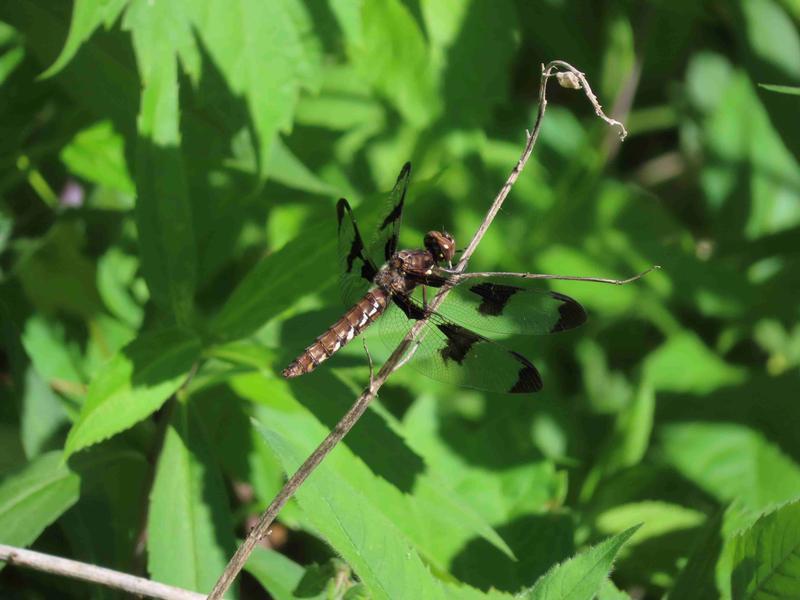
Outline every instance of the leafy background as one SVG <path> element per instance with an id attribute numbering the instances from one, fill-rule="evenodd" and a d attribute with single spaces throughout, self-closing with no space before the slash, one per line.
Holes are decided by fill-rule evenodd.
<path id="1" fill-rule="evenodd" d="M 515 593 L 532 598 L 800 598 L 800 411 L 798 404 L 800 249 L 800 41 L 797 0 L 548 1 L 356 0 L 275 1 L 1 0 L 0 21 L 0 543 L 25 546 L 207 592 L 258 512 L 351 403 L 368 376 L 362 347 L 356 343 L 313 375 L 287 384 L 278 371 L 343 311 L 336 298 L 334 201 L 346 195 L 367 223 L 405 160 L 413 160 L 414 171 L 402 242 L 417 246 L 423 231 L 444 226 L 466 242 L 520 152 L 535 111 L 540 63 L 560 57 L 586 72 L 602 102 L 631 129 L 624 145 L 596 118 L 580 93 L 554 87 L 536 153 L 474 258 L 470 267 L 622 277 L 657 263 L 664 269 L 626 288 L 562 282 L 554 288 L 581 299 L 591 322 L 577 332 L 521 342 L 543 371 L 546 389 L 536 397 L 496 396 L 435 384 L 402 369 L 381 391 L 380 400 L 283 511 L 267 548 L 256 552 L 233 597 L 503 598 Z M 115 597 L 108 590 L 7 566 L 0 571 L 0 590 L 16 597 Z"/>

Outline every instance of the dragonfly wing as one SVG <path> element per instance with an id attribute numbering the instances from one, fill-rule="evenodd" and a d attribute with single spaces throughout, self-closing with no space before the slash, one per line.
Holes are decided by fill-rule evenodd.
<path id="1" fill-rule="evenodd" d="M 512 277 L 465 278 L 461 283 L 453 288 L 438 312 L 445 318 L 486 334 L 509 335 L 544 335 L 572 329 L 581 325 L 586 321 L 587 315 L 580 303 L 566 295 L 544 289 L 540 282 Z"/>
<path id="2" fill-rule="evenodd" d="M 432 313 L 416 338 L 417 349 L 409 365 L 430 378 L 448 383 L 495 392 L 514 393 L 532 393 L 542 389 L 542 381 L 536 366 L 522 355 L 448 319 L 437 313 Z M 381 319 L 381 338 L 390 349 L 394 349 L 411 327 L 413 322 L 425 315 L 425 311 L 413 298 L 395 296 L 393 305 L 389 307 Z"/>
<path id="3" fill-rule="evenodd" d="M 398 248 L 398 240 L 406 194 L 411 172 L 411 163 L 406 161 L 399 174 L 395 184 L 386 202 L 386 208 L 383 214 L 375 236 L 370 242 L 369 247 L 370 255 L 375 257 L 382 256 L 384 261 L 389 260 Z"/>
<path id="4" fill-rule="evenodd" d="M 346 306 L 351 306 L 361 299 L 372 286 L 372 281 L 377 271 L 377 267 L 375 263 L 367 252 L 364 242 L 348 202 L 343 197 L 337 204 L 338 236 L 338 248 L 340 271 L 340 293 Z"/>

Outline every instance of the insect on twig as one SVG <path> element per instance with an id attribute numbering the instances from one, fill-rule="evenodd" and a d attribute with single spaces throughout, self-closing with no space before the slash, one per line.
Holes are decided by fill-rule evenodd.
<path id="1" fill-rule="evenodd" d="M 450 263 L 455 253 L 455 243 L 446 232 L 430 232 L 425 241 L 425 251 L 398 251 L 396 231 L 400 218 L 390 218 L 396 212 L 401 214 L 411 165 L 403 168 L 393 193 L 396 203 L 381 228 L 385 238 L 384 257 L 395 257 L 402 265 L 378 267 L 365 253 L 365 246 L 346 201 L 341 200 L 337 206 L 340 236 L 345 229 L 349 243 L 343 258 L 351 276 L 365 278 L 376 286 L 366 291 L 347 314 L 323 334 L 282 372 L 285 377 L 294 377 L 308 373 L 353 338 L 391 306 L 395 314 L 402 314 L 413 323 L 382 367 L 374 375 L 370 361 L 370 383 L 335 427 L 291 477 L 260 517 L 258 523 L 235 553 L 209 595 L 209 600 L 219 600 L 242 568 L 251 552 L 289 498 L 357 422 L 391 374 L 412 359 L 420 348 L 431 348 L 429 340 L 435 338 L 440 358 L 430 362 L 446 365 L 449 372 L 457 363 L 468 364 L 471 349 L 480 346 L 497 359 L 497 373 L 488 380 L 468 381 L 468 385 L 517 393 L 535 392 L 542 386 L 535 366 L 520 354 L 508 351 L 460 325 L 439 317 L 437 311 L 450 293 L 468 285 L 478 298 L 478 312 L 501 314 L 515 306 L 508 298 L 528 292 L 523 284 L 509 284 L 487 280 L 474 284 L 457 285 L 462 281 L 488 275 L 465 273 L 466 265 L 494 219 L 529 158 L 537 141 L 547 105 L 546 92 L 548 80 L 556 73 L 570 73 L 559 82 L 568 82 L 572 88 L 582 90 L 601 119 L 620 130 L 621 139 L 627 132 L 622 124 L 606 116 L 583 73 L 563 61 L 556 60 L 542 66 L 536 120 L 531 131 L 527 133 L 523 151 L 492 203 L 483 221 L 451 270 Z M 575 300 L 550 291 L 541 295 L 542 306 L 557 307 L 556 311 L 546 310 L 552 321 L 530 321 L 529 329 L 536 332 L 549 325 L 550 331 L 558 331 L 579 325 L 585 318 L 585 312 Z M 558 275 L 494 273 L 492 277 L 515 276 L 519 282 L 529 279 L 560 279 L 622 284 L 639 279 L 644 273 L 626 280 Z M 410 300 L 413 287 L 439 287 L 435 296 L 422 307 Z M 403 265 L 416 270 L 416 279 L 397 279 Z M 536 302 L 529 294 L 527 302 Z M 464 368 L 467 377 L 472 370 Z"/>

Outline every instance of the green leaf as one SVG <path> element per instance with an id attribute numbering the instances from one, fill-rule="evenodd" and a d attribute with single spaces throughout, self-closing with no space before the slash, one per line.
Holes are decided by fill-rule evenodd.
<path id="1" fill-rule="evenodd" d="M 631 600 L 631 596 L 627 593 L 618 589 L 610 579 L 606 579 L 603 583 L 600 590 L 597 595 L 597 600 Z"/>
<path id="2" fill-rule="evenodd" d="M 54 434 L 58 432 L 67 422 L 67 414 L 57 394 L 47 385 L 33 368 L 29 367 L 26 371 L 20 428 L 20 436 L 27 458 L 35 457 L 48 447 L 52 447 Z"/>
<path id="3" fill-rule="evenodd" d="M 507 0 L 491 2 L 458 2 L 422 1 L 420 6 L 427 36 L 430 41 L 430 60 L 442 81 L 442 96 L 447 106 L 445 114 L 448 120 L 461 126 L 472 126 L 486 122 L 494 109 L 506 101 L 512 69 L 511 64 L 519 39 L 519 18 L 514 3 Z"/>
<path id="4" fill-rule="evenodd" d="M 731 587 L 733 599 L 770 600 L 776 598 L 794 598 L 800 588 L 800 502 L 794 501 L 779 508 L 773 512 L 763 516 L 750 528 L 734 540 L 734 557 Z"/>
<path id="5" fill-rule="evenodd" d="M 20 260 L 17 271 L 26 294 L 35 308 L 46 315 L 63 312 L 82 320 L 89 320 L 102 306 L 94 284 L 95 274 L 94 265 L 84 251 L 87 243 L 85 230 L 79 222 L 62 220 L 56 222 L 43 239 L 34 247 L 34 251 Z M 45 376 L 48 370 L 39 367 L 40 372 Z"/>
<path id="6" fill-rule="evenodd" d="M 172 328 L 142 334 L 115 356 L 90 384 L 87 396 L 78 419 L 69 433 L 65 447 L 66 456 L 127 429 L 154 412 L 184 383 L 193 365 L 200 355 L 200 342 L 194 335 L 178 328 Z"/>
<path id="7" fill-rule="evenodd" d="M 299 93 L 302 88 L 317 89 L 320 58 L 313 36 L 308 35 L 311 25 L 305 5 L 295 0 L 285 0 L 278 2 L 261 2 L 257 0 L 216 1 L 190 4 L 189 16 L 205 47 L 225 78 L 232 92 L 245 96 L 259 142 L 262 170 L 266 170 L 278 132 L 290 130 Z"/>
<path id="8" fill-rule="evenodd" d="M 41 77 L 50 77 L 61 71 L 72 59 L 80 47 L 101 24 L 109 28 L 117 18 L 129 0 L 107 0 L 103 1 L 91 0 L 76 0 L 74 3 L 69 33 L 61 52 L 51 66 L 43 73 Z"/>
<path id="9" fill-rule="evenodd" d="M 692 93 L 692 102 L 706 115 L 702 122 L 701 142 L 710 162 L 700 173 L 700 182 L 709 208 L 719 216 L 713 221 L 720 236 L 744 227 L 744 236 L 749 240 L 797 226 L 800 221 L 800 208 L 795 201 L 797 187 L 800 183 L 800 169 L 797 159 L 781 135 L 781 126 L 775 122 L 765 108 L 765 100 L 784 102 L 792 99 L 759 96 L 749 76 L 733 67 L 722 56 L 701 52 L 689 64 L 687 85 Z M 736 127 L 729 126 L 743 111 L 750 116 Z M 741 164 L 750 165 L 747 171 L 742 171 Z M 777 172 L 783 174 L 779 179 L 771 175 Z M 763 6 L 764 2 L 748 3 Z"/>
<path id="10" fill-rule="evenodd" d="M 784 94 L 795 95 L 800 95 L 800 87 L 793 86 L 779 85 L 768 84 L 758 83 L 759 87 L 775 92 Z"/>
<path id="11" fill-rule="evenodd" d="M 659 501 L 643 501 L 626 504 L 619 504 L 599 514 L 595 521 L 596 528 L 602 534 L 615 534 L 627 529 L 636 524 L 641 524 L 640 528 L 630 541 L 631 545 L 643 542 L 648 539 L 659 537 L 677 530 L 688 529 L 697 527 L 705 521 L 704 513 L 675 504 Z"/>
<path id="12" fill-rule="evenodd" d="M 71 471 L 62 460 L 61 452 L 53 451 L 40 456 L 20 469 L 6 476 L 0 484 L 0 543 L 17 546 L 26 546 L 32 543 L 42 531 L 77 501 L 79 497 L 80 477 Z"/>
<path id="13" fill-rule="evenodd" d="M 80 357 L 76 348 L 67 341 L 63 325 L 61 322 L 35 314 L 26 321 L 22 336 L 22 343 L 36 370 L 48 382 L 59 382 L 62 388 L 67 384 L 76 389 L 80 389 L 84 382 L 80 367 Z"/>
<path id="14" fill-rule="evenodd" d="M 193 413 L 191 407 L 176 401 L 159 459 L 150 499 L 147 528 L 148 570 L 155 580 L 204 593 L 209 592 L 235 550 L 232 519 L 223 481 L 214 458 L 209 451 L 203 426 Z"/>
<path id="15" fill-rule="evenodd" d="M 254 267 L 234 290 L 221 310 L 209 325 L 212 334 L 224 340 L 234 340 L 250 335 L 270 320 L 277 316 L 303 295 L 323 289 L 335 279 L 336 259 L 335 222 L 332 217 L 332 222 L 319 222 L 304 229 L 304 233 L 276 252 L 264 258 Z M 307 275 L 300 279 L 295 276 L 300 270 Z"/>
<path id="16" fill-rule="evenodd" d="M 326 459 L 325 465 L 346 487 L 357 490 L 362 503 L 379 519 L 391 521 L 407 542 L 437 569 L 446 570 L 450 560 L 467 542 L 476 537 L 507 558 L 514 555 L 502 538 L 451 489 L 435 469 L 426 469 L 419 456 L 407 447 L 402 439 L 379 418 L 370 413 L 361 418 L 358 430 L 348 436 L 348 447 L 342 447 Z M 265 380 L 262 376 L 244 375 L 235 378 L 232 384 L 236 392 L 259 403 L 259 419 L 300 453 L 308 453 L 327 432 L 328 427 L 319 423 L 315 415 L 327 423 L 338 414 L 343 414 L 352 400 L 352 391 L 330 376 L 323 376 L 316 385 L 297 383 L 296 396 L 303 398 L 303 406 L 296 401 L 285 384 L 276 380 Z M 278 454 L 284 469 L 289 472 L 288 457 Z M 339 494 L 325 489 L 324 494 Z"/>
<path id="17" fill-rule="evenodd" d="M 124 153 L 124 139 L 115 131 L 112 123 L 108 120 L 100 121 L 81 131 L 61 150 L 60 157 L 65 166 L 73 173 L 88 181 L 131 195 L 135 194 L 135 188 L 128 171 Z"/>
<path id="18" fill-rule="evenodd" d="M 597 462 L 585 480 L 581 494 L 582 499 L 590 499 L 601 480 L 621 470 L 638 464 L 643 458 L 649 446 L 653 425 L 655 409 L 655 395 L 651 386 L 647 382 L 642 382 L 636 394 L 629 399 L 629 404 L 617 414 L 614 431 L 604 444 Z M 629 392 L 628 382 L 615 372 L 615 377 L 605 374 L 605 379 L 617 383 L 617 393 Z M 595 385 L 596 393 L 600 393 L 600 388 Z M 593 348 L 592 343 L 584 347 Z"/>
<path id="19" fill-rule="evenodd" d="M 675 579 L 674 584 L 668 595 L 669 600 L 701 600 L 718 596 L 719 592 L 715 583 L 715 568 L 719 569 L 722 541 L 721 537 L 722 511 L 720 510 L 708 520 L 693 545 L 686 564 Z"/>
<path id="20" fill-rule="evenodd" d="M 304 568 L 279 552 L 256 547 L 245 566 L 245 570 L 252 575 L 275 600 L 296 600 L 298 596 L 293 593 L 303 577 L 305 572 Z M 321 593 L 307 598 L 322 600 L 326 596 Z"/>
<path id="21" fill-rule="evenodd" d="M 313 564 L 307 567 L 305 573 L 295 589 L 295 595 L 302 598 L 324 595 L 328 597 L 340 597 L 343 585 L 349 584 L 352 573 L 348 565 L 338 558 L 333 558 L 321 564 Z"/>
<path id="22" fill-rule="evenodd" d="M 441 404 L 429 395 L 417 400 L 404 416 L 403 433 L 409 444 L 443 478 L 447 485 L 458 491 L 467 503 L 491 523 L 505 523 L 530 514 L 543 512 L 562 503 L 566 488 L 564 473 L 559 473 L 551 461 L 537 457 L 530 438 L 529 423 L 522 418 L 523 411 L 496 412 L 489 421 L 479 427 L 454 415 L 447 416 L 440 413 Z M 488 470 L 486 466 L 470 458 L 476 456 L 492 456 L 497 464 L 509 466 L 501 471 Z M 517 553 L 517 559 L 524 562 L 526 553 Z M 550 540 L 550 546 L 557 546 L 554 540 Z"/>
<path id="23" fill-rule="evenodd" d="M 402 494 L 368 471 L 343 444 L 332 452 L 298 491 L 296 497 L 308 521 L 352 567 L 376 598 L 414 597 L 419 598 L 442 598 L 443 594 L 440 584 L 431 574 L 423 562 L 416 545 L 404 530 L 413 524 L 394 520 L 386 512 L 396 513 Z M 265 425 L 256 424 L 260 433 L 280 459 L 287 474 L 294 472 L 325 433 L 325 428 L 309 419 L 306 411 L 297 406 L 291 397 L 274 385 L 268 397 L 273 408 L 265 408 L 258 416 Z M 414 505 L 406 503 L 407 511 L 404 518 L 414 520 Z M 381 497 L 391 504 L 387 507 L 378 503 Z M 362 419 L 361 428 L 371 419 Z"/>
<path id="24" fill-rule="evenodd" d="M 436 90 L 435 76 L 431 68 L 430 56 L 423 33 L 408 8 L 398 0 L 366 0 L 362 5 L 360 17 L 361 32 L 357 32 L 358 40 L 349 40 L 349 51 L 353 61 L 364 79 L 370 82 L 388 102 L 392 104 L 405 119 L 417 127 L 421 127 L 431 122 L 441 110 L 441 102 Z"/>
<path id="25" fill-rule="evenodd" d="M 800 35 L 795 24 L 779 3 L 771 0 L 750 0 L 741 4 L 741 9 L 745 15 L 746 33 L 751 47 L 760 59 L 781 70 L 785 73 L 796 78 L 800 76 L 800 62 L 798 58 L 800 54 Z"/>
<path id="26" fill-rule="evenodd" d="M 645 380 L 657 391 L 689 392 L 703 394 L 724 386 L 733 385 L 744 380 L 745 374 L 742 370 L 727 364 L 718 356 L 709 350 L 694 333 L 682 332 L 670 338 L 659 348 L 648 356 L 644 364 Z"/>
<path id="27" fill-rule="evenodd" d="M 638 526 L 633 527 L 594 546 L 563 563 L 555 566 L 540 578 L 532 588 L 520 596 L 533 600 L 592 600 L 599 592 L 605 580 L 609 575 L 615 558 L 622 547 L 637 530 Z"/>
<path id="28" fill-rule="evenodd" d="M 297 158 L 280 138 L 276 137 L 272 148 L 267 173 L 273 180 L 291 188 L 325 196 L 337 196 L 335 188 L 319 178 L 311 171 Z"/>
<path id="29" fill-rule="evenodd" d="M 74 559 L 128 572 L 132 569 L 131 548 L 137 544 L 142 532 L 142 514 L 152 480 L 152 466 L 145 455 L 132 450 L 123 443 L 112 442 L 95 448 L 71 461 L 70 465 L 80 469 L 81 481 L 81 500 L 59 519 L 58 526 L 68 540 Z"/>
<path id="30" fill-rule="evenodd" d="M 745 426 L 721 423 L 687 423 L 669 425 L 661 429 L 660 436 L 659 453 L 664 461 L 722 503 L 736 500 L 751 510 L 762 510 L 774 504 L 785 502 L 795 497 L 800 489 L 800 467 L 760 434 Z"/>
<path id="31" fill-rule="evenodd" d="M 620 412 L 616 420 L 614 433 L 611 439 L 604 467 L 607 473 L 636 465 L 642 460 L 648 448 L 653 427 L 655 408 L 655 395 L 651 386 L 644 381 L 639 387 L 630 404 L 624 411 Z"/>
<path id="32" fill-rule="evenodd" d="M 97 261 L 97 289 L 107 309 L 119 319 L 130 326 L 137 328 L 141 325 L 144 314 L 144 308 L 134 299 L 131 288 L 138 270 L 139 262 L 136 257 L 127 254 L 117 247 L 112 247 Z"/>
<path id="33" fill-rule="evenodd" d="M 139 136 L 136 154 L 136 178 L 137 194 L 136 213 L 142 268 L 153 298 L 163 309 L 172 313 L 179 324 L 185 326 L 191 323 L 197 272 L 197 251 L 183 158 L 180 151 L 178 80 L 178 57 L 182 58 L 184 67 L 197 61 L 191 30 L 176 3 L 155 3 L 139 0 L 132 3 L 125 16 L 124 27 L 131 31 L 140 74 L 143 84 L 138 121 Z"/>
<path id="34" fill-rule="evenodd" d="M 461 548 L 450 562 L 449 571 L 463 582 L 484 589 L 492 587 L 515 592 L 534 583 L 550 566 L 574 554 L 574 529 L 571 517 L 554 508 L 561 506 L 567 487 L 565 474 L 558 471 L 552 461 L 539 457 L 531 439 L 528 401 L 521 401 L 517 410 L 504 410 L 509 397 L 498 398 L 490 418 L 474 423 L 441 409 L 447 398 L 436 399 L 427 392 L 405 413 L 402 431 L 409 446 L 422 457 L 437 478 L 494 528 L 513 552 L 513 557 L 485 539 L 473 539 Z M 465 532 L 456 531 L 449 536 L 456 542 L 463 538 Z"/>

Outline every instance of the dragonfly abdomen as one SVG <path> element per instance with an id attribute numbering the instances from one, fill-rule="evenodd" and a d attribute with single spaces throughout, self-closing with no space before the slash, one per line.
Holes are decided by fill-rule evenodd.
<path id="1" fill-rule="evenodd" d="M 317 337 L 315 341 L 310 345 L 289 365 L 282 371 L 282 375 L 287 378 L 296 377 L 310 372 L 357 336 L 367 327 L 381 316 L 388 305 L 389 293 L 379 287 L 370 291 L 324 333 Z"/>

